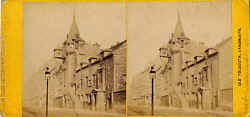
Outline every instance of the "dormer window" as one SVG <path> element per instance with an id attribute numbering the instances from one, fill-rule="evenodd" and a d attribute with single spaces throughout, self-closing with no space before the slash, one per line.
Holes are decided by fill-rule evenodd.
<path id="1" fill-rule="evenodd" d="M 205 50 L 206 56 L 208 56 L 217 52 L 217 50 L 213 48 L 209 48 Z"/>
<path id="2" fill-rule="evenodd" d="M 89 59 L 88 60 L 90 64 L 94 62 L 93 60 L 97 60 L 97 58 L 93 57 L 89 57 Z"/>
<path id="3" fill-rule="evenodd" d="M 194 56 L 194 58 L 195 62 L 196 62 L 200 61 L 203 57 L 204 56 Z"/>
<path id="4" fill-rule="evenodd" d="M 189 63 L 193 62 L 189 60 L 188 60 L 186 61 L 185 62 L 187 68 L 190 64 Z"/>

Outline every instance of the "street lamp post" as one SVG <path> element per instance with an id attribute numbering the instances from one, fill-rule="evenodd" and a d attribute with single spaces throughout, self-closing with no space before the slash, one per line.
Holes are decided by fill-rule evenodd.
<path id="1" fill-rule="evenodd" d="M 48 81 L 50 76 L 50 72 L 48 67 L 46 67 L 45 75 L 46 83 L 46 117 L 48 117 L 48 94 L 49 82 Z"/>
<path id="2" fill-rule="evenodd" d="M 156 76 L 156 70 L 155 72 L 153 65 L 150 70 L 150 74 L 152 79 L 152 86 L 151 84 L 152 88 L 152 92 L 151 103 L 151 113 L 153 117 L 154 113 L 154 79 Z"/>

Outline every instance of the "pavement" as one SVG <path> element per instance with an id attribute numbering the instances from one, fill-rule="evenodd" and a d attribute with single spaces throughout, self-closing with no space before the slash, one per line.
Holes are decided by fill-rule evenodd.
<path id="1" fill-rule="evenodd" d="M 107 112 L 100 112 L 87 110 L 83 110 L 67 109 L 58 108 L 54 108 L 49 110 L 49 117 L 125 117 L 125 113 L 121 114 L 123 113 Z M 43 110 L 38 108 L 32 107 L 23 107 L 23 116 L 21 117 L 45 117 L 45 113 L 43 108 Z"/>
<path id="2" fill-rule="evenodd" d="M 209 111 L 193 109 L 186 109 L 174 108 L 162 107 L 158 107 L 154 109 L 154 115 L 157 116 L 184 116 L 207 117 L 232 117 L 232 112 L 224 111 L 218 111 L 220 110 L 213 111 Z M 151 109 L 150 107 L 140 106 L 131 106 L 133 107 L 128 107 L 128 115 L 131 116 L 139 116 L 141 115 L 146 116 L 150 116 L 151 114 Z"/>
<path id="3" fill-rule="evenodd" d="M 232 112 L 224 111 L 217 111 L 219 110 L 213 111 L 208 111 L 193 109 L 184 109 L 174 108 L 160 107 L 156 107 L 154 112 L 155 114 L 155 116 L 183 116 L 202 117 L 232 117 Z M 70 109 L 54 108 L 49 110 L 49 117 L 125 117 L 126 115 L 125 113 L 107 112 L 102 112 L 86 110 L 79 109 L 81 110 Z M 128 109 L 128 115 L 131 116 L 150 116 L 151 114 L 151 108 L 150 108 L 143 106 L 129 106 Z M 28 107 L 23 107 L 23 117 L 45 117 L 45 113 L 44 108 Z"/>

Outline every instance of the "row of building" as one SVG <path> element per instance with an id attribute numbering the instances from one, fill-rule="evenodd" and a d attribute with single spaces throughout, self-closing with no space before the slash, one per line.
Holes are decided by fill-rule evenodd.
<path id="1" fill-rule="evenodd" d="M 118 43 L 106 49 L 100 49 L 100 45 L 96 43 L 92 44 L 88 43 L 80 37 L 79 30 L 74 16 L 70 31 L 67 35 L 67 39 L 61 45 L 54 49 L 54 58 L 56 61 L 54 65 L 50 65 L 49 72 L 51 73 L 49 81 L 49 107 L 54 108 L 84 109 L 100 111 L 106 111 L 111 109 L 115 107 L 120 107 L 125 113 L 126 92 L 126 40 Z M 45 104 L 45 91 L 41 97 L 41 103 Z"/>
<path id="2" fill-rule="evenodd" d="M 134 77 L 133 76 L 133 81 L 129 88 L 129 105 L 143 105 L 147 106 L 151 105 L 151 82 L 150 75 L 149 71 L 152 66 L 157 70 L 156 72 L 154 98 L 155 96 L 155 104 L 159 106 L 168 107 L 174 107 L 178 108 L 212 110 L 219 109 L 225 111 L 232 111 L 233 92 L 232 79 L 232 38 L 230 37 L 224 40 L 215 46 L 211 48 L 206 47 L 203 43 L 192 40 L 185 35 L 180 18 L 180 16 L 178 16 L 176 25 L 175 30 L 168 42 L 168 43 L 159 48 L 160 53 L 159 57 L 144 70 Z M 140 82 L 143 80 L 144 82 Z M 138 90 L 131 90 L 136 89 Z"/>

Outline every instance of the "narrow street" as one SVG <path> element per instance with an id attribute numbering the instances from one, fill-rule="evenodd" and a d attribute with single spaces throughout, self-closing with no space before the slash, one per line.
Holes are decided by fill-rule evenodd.
<path id="1" fill-rule="evenodd" d="M 53 109 L 49 110 L 49 117 L 125 117 L 125 114 L 123 115 L 117 113 L 101 112 L 92 111 L 86 110 L 79 110 L 67 109 L 63 109 L 55 108 L 57 109 Z M 23 117 L 45 117 L 45 112 L 40 110 L 40 112 L 38 108 L 27 109 L 29 108 L 23 108 Z"/>
<path id="2" fill-rule="evenodd" d="M 154 114 L 157 116 L 195 116 L 200 117 L 198 116 L 205 117 L 209 117 L 213 116 L 218 117 L 231 117 L 232 115 L 232 113 L 231 112 L 221 111 L 222 112 L 214 111 L 207 111 L 191 109 L 182 109 L 174 108 L 158 107 L 159 108 L 155 108 Z M 133 106 L 128 108 L 128 115 L 130 116 L 141 115 L 148 116 L 146 115 L 151 115 L 151 108 L 148 108 L 140 106 Z"/>

